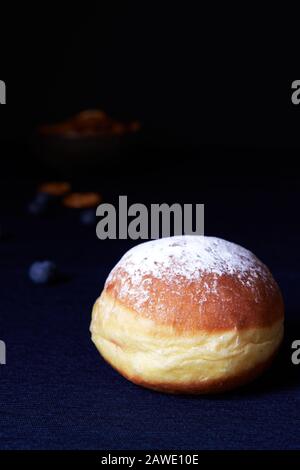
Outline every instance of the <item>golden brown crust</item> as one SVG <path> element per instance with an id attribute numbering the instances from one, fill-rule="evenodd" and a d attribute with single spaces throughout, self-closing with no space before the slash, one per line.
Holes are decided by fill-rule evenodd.
<path id="1" fill-rule="evenodd" d="M 217 277 L 210 273 L 204 273 L 200 280 L 190 281 L 184 278 L 173 279 L 171 285 L 167 280 L 151 278 L 151 283 L 147 283 L 148 295 L 146 300 L 140 307 L 137 313 L 158 323 L 172 326 L 175 330 L 196 332 L 200 330 L 212 331 L 229 330 L 233 328 L 242 329 L 257 327 L 269 326 L 284 316 L 284 308 L 281 293 L 270 272 L 268 279 L 259 276 L 251 288 L 237 277 L 233 275 L 224 274 Z M 120 268 L 106 285 L 105 291 L 119 301 L 119 292 L 124 284 L 128 284 L 131 295 L 122 299 L 122 304 L 136 311 L 135 298 L 131 291 L 137 290 L 137 296 L 141 287 L 133 285 L 127 272 Z"/>
<path id="2" fill-rule="evenodd" d="M 281 343 L 284 330 L 284 307 L 280 290 L 268 268 L 250 252 L 234 244 L 211 237 L 192 237 L 188 236 L 167 239 L 148 243 L 129 251 L 111 272 L 100 297 L 94 304 L 91 327 L 92 339 L 104 359 L 125 377 L 136 384 L 162 392 L 192 394 L 219 393 L 249 382 L 262 373 L 270 364 Z"/>
<path id="3" fill-rule="evenodd" d="M 214 394 L 223 393 L 250 383 L 260 376 L 265 370 L 269 368 L 278 353 L 279 347 L 272 356 L 262 363 L 258 364 L 254 367 L 238 375 L 227 377 L 223 379 L 205 381 L 194 383 L 180 383 L 150 382 L 145 381 L 138 375 L 134 375 L 130 376 L 123 371 L 112 364 L 104 357 L 105 361 L 126 379 L 137 385 L 156 391 L 164 393 L 179 394 L 189 395 Z"/>
<path id="4" fill-rule="evenodd" d="M 281 319 L 271 326 L 249 329 L 209 332 L 205 331 L 191 332 L 179 332 L 168 325 L 158 325 L 153 321 L 138 315 L 133 311 L 125 307 L 104 292 L 94 305 L 91 326 L 92 339 L 101 354 L 114 368 L 131 381 L 149 388 L 176 393 L 206 393 L 226 390 L 255 378 L 272 359 L 282 340 L 283 334 L 283 323 Z"/>

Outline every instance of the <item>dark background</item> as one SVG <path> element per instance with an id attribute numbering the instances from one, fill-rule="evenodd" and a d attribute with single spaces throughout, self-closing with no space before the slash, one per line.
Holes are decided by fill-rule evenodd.
<path id="1" fill-rule="evenodd" d="M 291 104 L 291 82 L 297 77 L 295 69 L 297 53 L 293 33 L 293 15 L 285 21 L 283 13 L 279 24 L 273 7 L 272 18 L 262 10 L 229 8 L 210 11 L 190 6 L 162 5 L 139 5 L 133 2 L 102 2 L 97 5 L 75 6 L 71 9 L 53 4 L 36 5 L 32 11 L 20 4 L 17 16 L 13 8 L 4 10 L 1 31 L 1 78 L 7 82 L 7 97 L 9 106 L 1 107 L 0 136 L 4 139 L 14 143 L 22 146 L 37 124 L 60 120 L 86 108 L 100 107 L 115 117 L 141 120 L 144 131 L 144 147 L 161 151 L 160 164 L 167 162 L 168 172 L 178 172 L 174 161 L 182 161 L 183 151 L 194 164 L 180 165 L 180 172 L 194 173 L 195 164 L 199 169 L 230 174 L 241 172 L 245 165 L 251 176 L 264 173 L 267 183 L 272 174 L 294 176 L 294 159 L 298 146 L 299 108 Z M 14 173 L 23 175 L 30 162 L 20 154 Z M 211 163 L 212 154 L 219 164 Z M 143 165 L 139 162 L 139 169 L 143 172 Z"/>
<path id="2" fill-rule="evenodd" d="M 296 57 L 292 18 L 275 20 L 274 9 L 266 15 L 245 7 L 232 11 L 218 7 L 212 12 L 186 5 L 111 3 L 94 6 L 86 4 L 67 8 L 46 3 L 29 11 L 27 6 L 18 5 L 17 11 L 3 11 L 0 31 L 1 49 L 0 78 L 7 83 L 7 106 L 0 106 L 0 224 L 11 232 L 11 239 L 0 242 L 0 337 L 7 343 L 7 365 L 0 368 L 0 449 L 299 449 L 299 371 L 291 362 L 291 342 L 299 337 L 299 195 L 300 108 L 291 104 L 291 82 L 299 77 L 294 68 Z M 90 340 L 88 330 L 92 305 L 100 293 L 107 275 L 117 260 L 135 242 L 125 241 L 99 242 L 93 228 L 82 227 L 75 212 L 61 210 L 41 218 L 29 217 L 26 207 L 41 181 L 65 178 L 65 174 L 44 166 L 32 146 L 37 125 L 66 118 L 83 109 L 99 107 L 118 119 L 139 119 L 143 125 L 138 144 L 123 150 L 122 165 L 100 163 L 94 173 L 70 175 L 73 187 L 99 190 L 107 201 L 116 203 L 119 194 L 127 194 L 130 202 L 205 203 L 205 233 L 236 242 L 252 250 L 269 266 L 283 291 L 286 307 L 286 339 L 280 356 L 270 371 L 252 385 L 224 396 L 195 398 L 168 396 L 141 389 L 127 382 L 102 361 Z M 38 287 L 30 283 L 27 272 L 30 264 L 37 259 L 54 259 L 65 276 L 65 281 L 53 286 Z"/>

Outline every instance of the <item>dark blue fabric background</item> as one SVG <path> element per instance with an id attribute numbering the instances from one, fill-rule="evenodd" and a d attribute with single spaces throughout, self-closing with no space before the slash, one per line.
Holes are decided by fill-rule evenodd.
<path id="1" fill-rule="evenodd" d="M 0 367 L 0 449 L 272 449 L 300 449 L 300 368 L 291 364 L 291 341 L 300 338 L 299 303 L 300 260 L 299 245 L 299 187 L 294 183 L 282 187 L 217 187 L 201 191 L 200 187 L 189 197 L 175 187 L 168 191 L 170 201 L 202 202 L 206 204 L 206 234 L 219 236 L 237 242 L 254 251 L 272 270 L 283 291 L 286 305 L 286 334 L 284 346 L 275 364 L 263 377 L 245 388 L 221 396 L 195 397 L 165 395 L 137 387 L 124 379 L 103 361 L 90 339 L 89 327 L 92 305 L 102 289 L 106 276 L 117 260 L 133 243 L 117 241 L 98 241 L 93 228 L 82 227 L 71 213 L 63 212 L 41 219 L 27 216 L 23 209 L 27 196 L 24 188 L 14 189 L 14 199 L 9 202 L 6 189 L 2 197 L 1 222 L 9 227 L 15 236 L 9 241 L 0 243 L 0 338 L 7 344 L 7 364 Z M 29 266 L 35 259 L 54 259 L 66 276 L 65 281 L 53 286 L 43 287 L 32 285 L 27 276 Z M 160 199 L 153 184 L 147 195 L 149 201 Z M 132 202 L 143 202 L 142 196 L 133 196 Z"/>

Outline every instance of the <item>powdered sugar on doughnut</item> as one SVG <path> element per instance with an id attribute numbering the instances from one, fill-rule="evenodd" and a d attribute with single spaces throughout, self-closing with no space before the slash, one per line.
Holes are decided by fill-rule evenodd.
<path id="1" fill-rule="evenodd" d="M 139 244 L 124 255 L 109 275 L 103 292 L 138 314 L 159 324 L 165 324 L 183 331 L 222 329 L 234 328 L 239 329 L 259 324 L 266 325 L 274 318 L 278 318 L 283 307 L 279 289 L 268 268 L 251 252 L 235 244 L 218 238 L 201 236 L 176 236 Z M 112 310 L 107 309 L 104 321 L 107 321 Z"/>
<path id="2" fill-rule="evenodd" d="M 122 269 L 129 275 L 132 285 L 136 284 L 140 284 L 141 280 L 149 277 L 159 279 L 173 279 L 179 276 L 191 281 L 200 279 L 203 274 L 208 272 L 220 276 L 224 274 L 237 274 L 242 280 L 244 273 L 248 274 L 246 282 L 249 282 L 249 276 L 256 278 L 259 274 L 264 275 L 268 269 L 249 251 L 238 245 L 215 237 L 199 236 L 189 236 L 187 235 L 164 238 L 140 244 L 128 251 L 121 259 L 111 273 L 107 281 L 110 282 L 116 270 Z"/>

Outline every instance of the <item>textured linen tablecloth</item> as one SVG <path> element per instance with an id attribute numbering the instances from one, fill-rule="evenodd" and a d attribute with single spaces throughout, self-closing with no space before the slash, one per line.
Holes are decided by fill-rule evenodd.
<path id="1" fill-rule="evenodd" d="M 44 218 L 29 217 L 23 210 L 26 196 L 9 201 L 2 200 L 1 221 L 14 233 L 10 241 L 0 242 L 0 338 L 6 342 L 8 363 L 0 368 L 0 449 L 7 449 L 215 449 L 300 449 L 300 368 L 291 364 L 291 341 L 300 337 L 299 302 L 300 263 L 299 240 L 299 212 L 296 202 L 299 198 L 299 188 L 293 187 L 280 189 L 249 188 L 199 192 L 193 198 L 206 204 L 206 234 L 219 236 L 241 244 L 255 252 L 270 267 L 282 289 L 286 305 L 286 333 L 284 346 L 274 366 L 259 380 L 245 388 L 220 396 L 193 397 L 165 395 L 140 388 L 128 382 L 103 361 L 90 339 L 89 327 L 92 307 L 103 286 L 106 276 L 119 258 L 134 242 L 97 240 L 94 229 L 80 226 L 75 215 L 63 212 Z M 51 286 L 35 286 L 28 279 L 28 267 L 35 259 L 54 259 L 67 277 L 59 284 Z"/>

